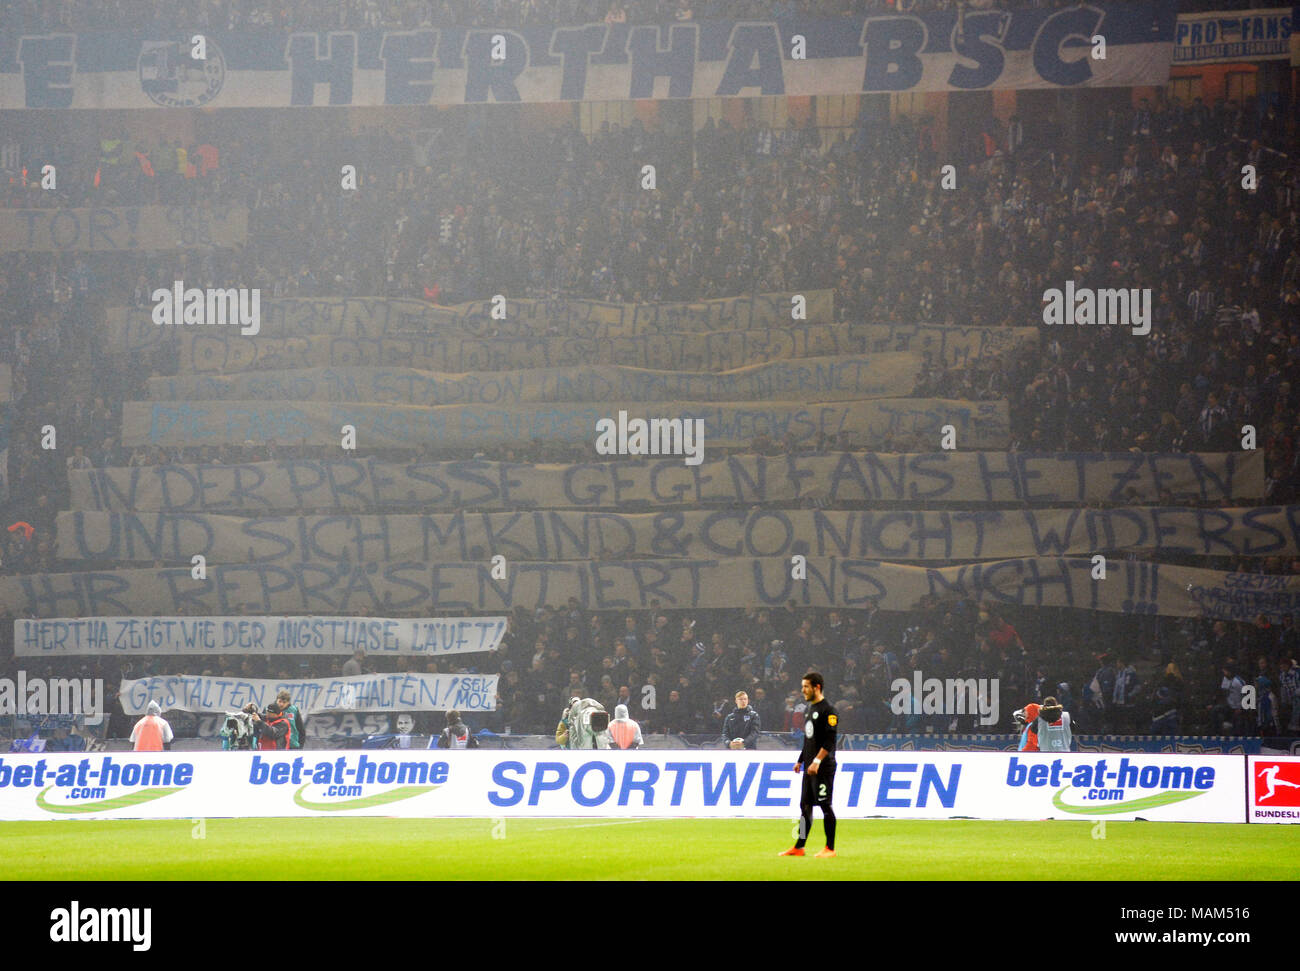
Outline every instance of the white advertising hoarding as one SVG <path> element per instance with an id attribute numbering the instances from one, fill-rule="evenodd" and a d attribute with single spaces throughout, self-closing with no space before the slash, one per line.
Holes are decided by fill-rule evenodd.
<path id="1" fill-rule="evenodd" d="M 411 817 L 679 817 L 792 819 L 798 815 L 800 777 L 793 772 L 794 754 L 683 751 L 423 751 L 371 750 L 238 753 L 108 753 L 0 756 L 0 819 L 259 817 L 301 817 L 327 814 Z M 1243 760 L 1241 756 L 883 752 L 842 754 L 835 780 L 832 802 L 839 818 L 1128 819 L 1209 822 L 1243 822 L 1245 799 Z"/>

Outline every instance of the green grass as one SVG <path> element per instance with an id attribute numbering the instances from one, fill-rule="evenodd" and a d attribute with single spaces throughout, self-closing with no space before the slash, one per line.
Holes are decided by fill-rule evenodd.
<path id="1" fill-rule="evenodd" d="M 1024 879 L 1031 871 L 1071 880 L 1296 880 L 1300 875 L 1295 832 L 1289 826 L 1131 822 L 1106 822 L 1103 838 L 1093 838 L 1094 821 L 962 821 L 844 820 L 839 823 L 837 859 L 777 858 L 775 853 L 791 844 L 792 822 L 761 820 L 641 820 L 507 819 L 504 824 L 487 819 L 417 819 L 356 818 L 210 819 L 200 840 L 194 821 L 74 820 L 0 823 L 0 877 L 12 880 L 151 880 L 259 878 L 272 871 L 281 879 L 603 879 L 608 880 L 771 879 Z M 824 842 L 818 817 L 808 846 L 815 851 Z"/>

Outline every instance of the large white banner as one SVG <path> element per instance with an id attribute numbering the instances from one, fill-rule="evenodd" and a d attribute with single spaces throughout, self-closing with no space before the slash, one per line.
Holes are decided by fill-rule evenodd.
<path id="1" fill-rule="evenodd" d="M 164 711 L 217 712 L 236 710 L 253 701 L 261 708 L 275 700 L 280 689 L 288 689 L 303 715 L 339 710 L 400 712 L 405 711 L 494 711 L 498 675 L 463 675 L 412 673 L 390 674 L 373 674 L 326 679 L 269 680 L 232 678 L 204 675 L 161 675 L 121 681 L 119 691 L 123 710 L 130 715 L 145 714 L 149 700 L 157 701 Z"/>
<path id="2" fill-rule="evenodd" d="M 21 619 L 14 621 L 14 651 L 17 656 L 84 655 L 349 655 L 360 649 L 370 655 L 410 655 L 431 657 L 497 650 L 506 629 L 506 617 L 392 619 L 348 616 L 205 616 L 107 616 L 90 618 Z"/>
<path id="3" fill-rule="evenodd" d="M 203 58 L 195 59 L 187 31 L 26 32 L 10 29 L 0 36 L 0 109 L 107 109 L 426 105 L 676 99 L 1024 88 L 1066 88 L 1160 84 L 1167 78 L 1176 8 L 1170 0 L 1147 2 L 1084 4 L 1057 9 L 968 10 L 913 11 L 904 16 L 783 17 L 779 20 L 707 20 L 654 24 L 613 23 L 463 27 L 447 25 L 417 29 L 205 31 Z M 1107 39 L 1105 57 L 1094 56 L 1088 40 L 1099 34 Z"/>
<path id="4" fill-rule="evenodd" d="M 104 818 L 305 817 L 327 814 L 409 817 L 620 817 L 797 818 L 802 779 L 792 769 L 797 754 L 683 751 L 420 751 L 376 750 L 243 753 L 116 753 L 109 755 L 13 755 L 0 757 L 0 819 Z M 840 754 L 832 802 L 839 818 L 1097 819 L 1226 822 L 1245 822 L 1245 758 L 1237 756 L 1171 755 L 1070 755 L 987 753 L 880 752 Z"/>

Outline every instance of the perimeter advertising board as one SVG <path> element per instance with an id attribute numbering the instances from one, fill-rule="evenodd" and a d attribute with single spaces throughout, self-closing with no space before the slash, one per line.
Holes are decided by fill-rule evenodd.
<path id="1" fill-rule="evenodd" d="M 682 751 L 418 751 L 380 750 L 235 753 L 134 753 L 0 756 L 0 819 L 298 817 L 328 814 L 412 817 L 607 817 L 796 818 L 801 779 L 793 770 L 795 754 Z M 841 753 L 832 801 L 839 817 L 1133 820 L 1244 822 L 1245 786 L 1241 756 L 1068 755 L 989 753 Z"/>

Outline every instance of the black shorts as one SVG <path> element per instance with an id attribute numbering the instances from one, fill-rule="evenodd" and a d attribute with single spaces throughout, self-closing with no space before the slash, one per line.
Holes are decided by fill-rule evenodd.
<path id="1" fill-rule="evenodd" d="M 834 761 L 826 760 L 819 765 L 817 774 L 814 778 L 805 771 L 803 775 L 803 785 L 801 799 L 801 806 L 815 805 L 824 808 L 832 805 L 834 779 L 837 766 Z"/>

